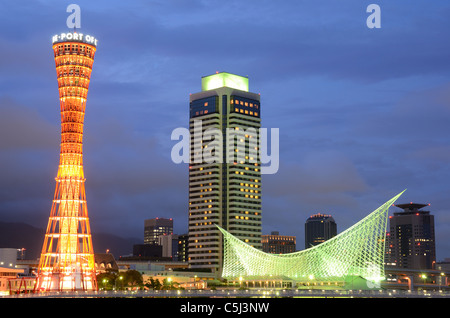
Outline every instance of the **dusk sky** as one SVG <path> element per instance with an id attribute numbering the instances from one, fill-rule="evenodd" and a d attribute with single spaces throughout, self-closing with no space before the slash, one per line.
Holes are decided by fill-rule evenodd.
<path id="1" fill-rule="evenodd" d="M 403 190 L 408 189 L 396 203 L 426 203 L 435 219 L 438 262 L 450 256 L 450 2 L 446 0 L 369 0 L 272 1 L 258 0 L 60 1 L 9 1 L 0 2 L 0 221 L 27 223 L 40 228 L 46 228 L 53 197 L 60 150 L 60 107 L 51 39 L 54 34 L 71 31 L 66 27 L 67 6 L 73 2 L 81 7 L 81 32 L 95 36 L 98 41 L 86 108 L 84 139 L 84 166 L 88 207 L 92 232 L 104 232 L 143 239 L 144 220 L 156 217 L 174 218 L 175 234 L 187 233 L 188 205 L 188 165 L 171 161 L 172 130 L 189 124 L 189 94 L 201 91 L 201 77 L 222 71 L 249 77 L 250 92 L 261 93 L 261 115 L 263 128 L 280 128 L 280 167 L 276 174 L 262 176 L 263 235 L 273 231 L 297 236 L 297 249 L 304 249 L 304 222 L 313 213 L 331 214 L 342 232 Z M 373 2 L 381 7 L 381 28 L 371 29 L 366 26 L 367 6 Z"/>

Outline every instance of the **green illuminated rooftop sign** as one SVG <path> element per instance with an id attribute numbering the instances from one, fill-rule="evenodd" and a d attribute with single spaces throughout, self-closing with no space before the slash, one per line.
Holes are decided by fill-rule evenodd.
<path id="1" fill-rule="evenodd" d="M 205 91 L 215 89 L 222 87 L 227 87 L 236 89 L 248 92 L 249 90 L 248 78 L 246 77 L 236 75 L 228 73 L 223 72 L 217 73 L 212 75 L 203 77 L 202 80 L 202 91 Z"/>

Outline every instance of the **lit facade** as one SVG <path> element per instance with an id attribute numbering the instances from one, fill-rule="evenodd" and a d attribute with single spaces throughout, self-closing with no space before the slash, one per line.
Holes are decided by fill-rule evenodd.
<path id="1" fill-rule="evenodd" d="M 188 252 L 188 234 L 178 235 L 178 261 L 183 262 L 188 262 L 189 253 Z"/>
<path id="2" fill-rule="evenodd" d="M 159 245 L 159 236 L 164 235 L 169 235 L 173 234 L 173 218 L 166 219 L 168 218 L 154 218 L 152 219 L 148 219 L 144 221 L 144 244 L 148 244 Z"/>
<path id="3" fill-rule="evenodd" d="M 436 259 L 435 235 L 434 216 L 428 211 L 422 210 L 428 204 L 407 203 L 396 205 L 396 207 L 400 208 L 404 211 L 394 213 L 390 218 L 389 222 L 390 224 L 388 258 L 390 264 L 400 268 L 413 269 L 432 269 Z"/>
<path id="4" fill-rule="evenodd" d="M 268 235 L 262 235 L 262 250 L 267 253 L 276 254 L 281 254 L 292 253 L 296 251 L 296 236 L 279 235 L 279 232 L 275 231 Z"/>
<path id="5" fill-rule="evenodd" d="M 85 178 L 83 170 L 83 156 L 82 145 L 84 118 L 88 91 L 96 47 L 97 40 L 91 36 L 74 32 L 53 36 L 53 48 L 60 99 L 61 127 L 60 163 L 56 179 L 56 187 L 38 269 L 37 289 L 48 291 L 75 290 L 97 290 L 94 254 L 85 193 Z"/>
<path id="6" fill-rule="evenodd" d="M 234 280 L 268 279 L 276 277 L 282 277 L 299 282 L 322 281 L 342 281 L 349 277 L 360 277 L 375 284 L 384 278 L 384 256 L 385 240 L 389 208 L 401 194 L 400 193 L 350 228 L 329 240 L 323 243 L 305 250 L 288 254 L 269 254 L 254 248 L 220 227 L 224 240 L 224 262 L 222 276 L 227 279 Z"/>
<path id="7" fill-rule="evenodd" d="M 259 94 L 248 92 L 248 78 L 228 73 L 218 73 L 202 78 L 202 92 L 190 94 L 190 113 L 191 155 L 189 167 L 189 246 L 189 267 L 209 269 L 220 276 L 223 256 L 222 240 L 216 224 L 230 232 L 257 249 L 261 249 L 261 177 L 259 151 L 259 130 L 261 126 Z M 217 134 L 208 135 L 213 132 Z"/>

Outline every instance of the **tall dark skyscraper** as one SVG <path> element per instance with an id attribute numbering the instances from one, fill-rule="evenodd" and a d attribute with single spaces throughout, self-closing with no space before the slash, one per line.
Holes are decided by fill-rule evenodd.
<path id="1" fill-rule="evenodd" d="M 429 206 L 425 204 L 410 203 L 406 204 L 394 205 L 404 211 L 396 212 L 390 217 L 389 247 L 389 263 L 394 264 L 398 267 L 412 269 L 432 269 L 433 264 L 436 260 L 434 220 L 434 216 L 430 214 L 430 211 L 424 211 L 420 209 Z"/>
<path id="2" fill-rule="evenodd" d="M 220 273 L 222 265 L 223 251 L 221 235 L 215 224 L 219 225 L 243 241 L 261 250 L 261 171 L 259 153 L 259 130 L 261 126 L 260 111 L 260 95 L 248 91 L 248 78 L 228 73 L 218 73 L 202 78 L 202 91 L 190 95 L 190 116 L 191 156 L 189 168 L 189 263 L 192 268 L 208 268 L 215 272 Z"/>
<path id="3" fill-rule="evenodd" d="M 337 225 L 335 221 L 331 215 L 326 215 L 318 213 L 313 215 L 308 218 L 305 224 L 305 247 L 306 249 L 324 242 L 329 239 L 337 235 Z"/>

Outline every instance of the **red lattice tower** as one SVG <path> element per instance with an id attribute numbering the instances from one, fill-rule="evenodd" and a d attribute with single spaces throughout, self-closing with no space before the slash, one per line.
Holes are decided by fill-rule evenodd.
<path id="1" fill-rule="evenodd" d="M 56 180 L 56 187 L 52 206 L 38 268 L 38 277 L 36 287 L 39 291 L 87 290 L 96 290 L 97 286 L 94 254 L 85 193 L 85 179 L 83 169 L 83 160 L 82 143 L 84 119 L 87 95 L 96 47 L 97 40 L 89 35 L 73 32 L 53 36 L 53 47 L 59 91 L 61 116 L 61 141 L 60 162 Z"/>

